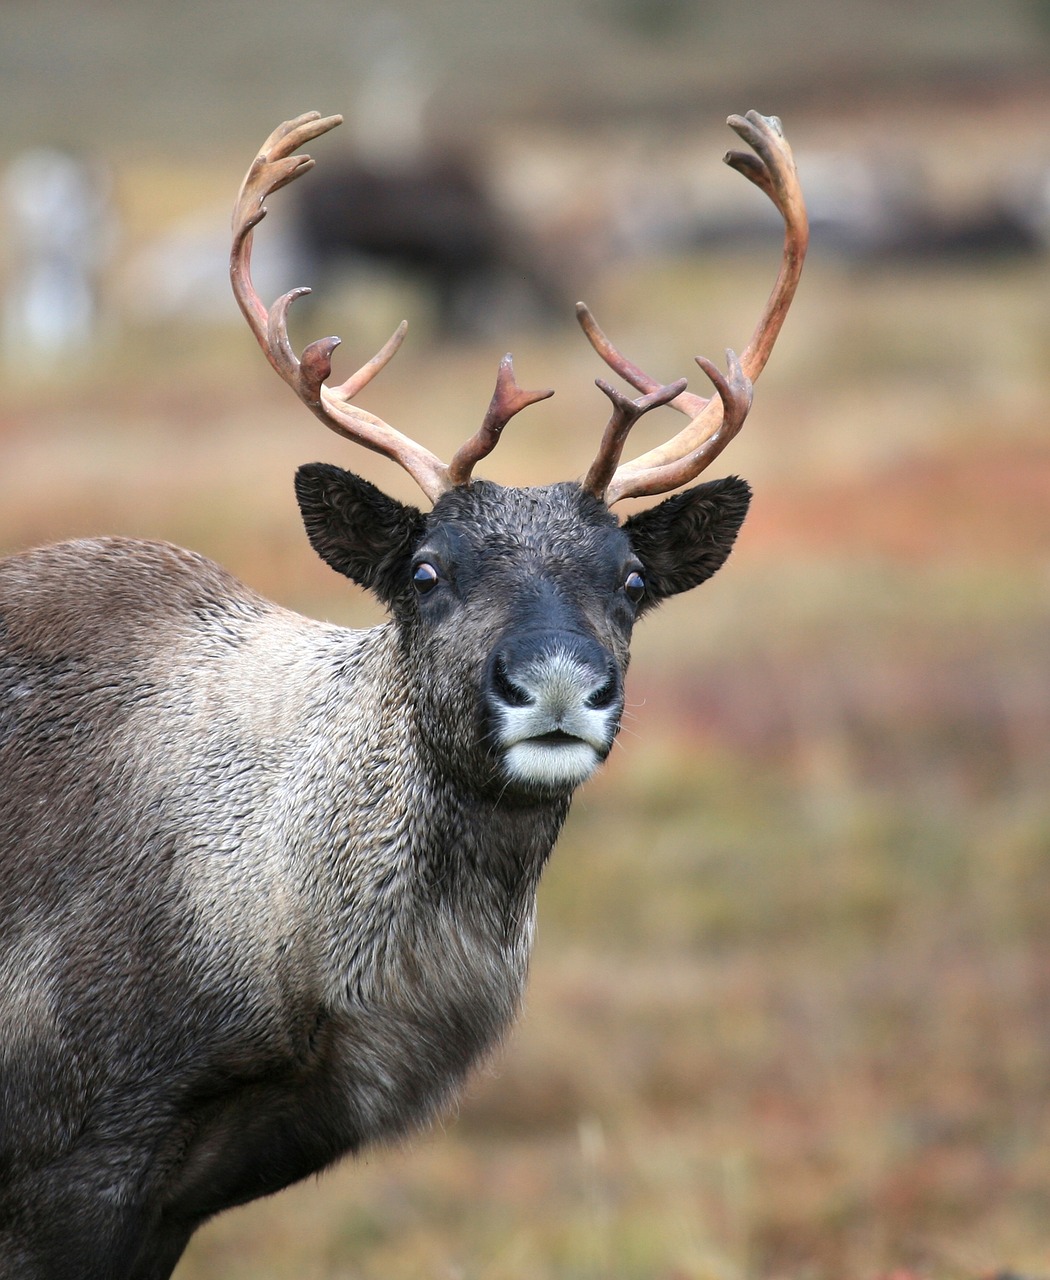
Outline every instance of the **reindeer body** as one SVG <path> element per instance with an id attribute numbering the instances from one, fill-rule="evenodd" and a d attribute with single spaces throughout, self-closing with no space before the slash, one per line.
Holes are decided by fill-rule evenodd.
<path id="1" fill-rule="evenodd" d="M 691 481 L 738 429 L 751 402 L 749 364 L 761 368 L 797 279 L 806 228 L 789 153 L 775 120 L 732 118 L 762 157 L 734 160 L 785 212 L 787 262 L 743 363 L 730 353 L 728 377 L 701 360 L 718 393 L 709 400 L 655 382 L 615 350 L 583 308 L 580 319 L 600 355 L 645 395 L 633 400 L 603 383 L 614 412 L 585 481 L 514 490 L 471 477 L 513 413 L 550 393 L 521 391 L 505 358 L 483 427 L 446 463 L 350 402 L 398 348 L 404 328 L 344 385 L 326 386 L 335 338 L 314 343 L 295 358 L 283 325 L 293 292 L 266 310 L 252 288 L 247 260 L 263 197 L 310 167 L 294 149 L 338 122 L 311 113 L 276 130 L 249 171 L 234 214 L 233 291 L 273 366 L 328 426 L 400 462 L 434 503 L 425 514 L 332 465 L 300 467 L 295 487 L 308 538 L 328 565 L 380 598 L 391 620 L 359 632 L 304 619 L 261 598 L 204 558 L 165 544 L 109 539 L 58 544 L 0 561 L 0 1280 L 165 1280 L 199 1223 L 225 1208 L 274 1191 L 377 1139 L 399 1135 L 428 1120 L 509 1025 L 521 998 L 531 944 L 537 883 L 577 787 L 606 759 L 619 729 L 632 627 L 650 607 L 709 578 L 727 558 L 750 501 L 747 485 L 733 477 L 690 488 L 619 523 L 609 508 L 617 498 L 667 492 Z M 668 444 L 620 466 L 625 437 L 640 414 L 669 402 L 692 418 Z"/>
<path id="2" fill-rule="evenodd" d="M 169 545 L 114 539 L 57 544 L 0 563 L 0 1276 L 146 1280 L 167 1275 L 196 1225 L 219 1210 L 278 1189 L 368 1142 L 402 1133 L 427 1120 L 513 1019 L 526 977 L 539 875 L 567 812 L 582 742 L 555 729 L 525 771 L 509 769 L 520 717 L 546 714 L 594 740 L 588 772 L 613 743 L 635 610 L 619 587 L 635 557 L 632 539 L 601 504 L 574 485 L 514 491 L 481 482 L 446 496 L 426 518 L 335 467 L 301 468 L 299 498 L 313 543 L 337 568 L 371 582 L 393 613 L 387 624 L 359 632 L 308 620 L 262 599 L 205 558 Z M 697 552 L 724 559 L 747 505 L 746 486 L 719 481 Z M 410 573 L 421 554 L 442 565 L 446 587 L 420 599 Z"/>
<path id="3" fill-rule="evenodd" d="M 522 797 L 500 784 L 463 785 L 460 759 L 443 764 L 421 738 L 414 673 L 394 624 L 357 632 L 313 622 L 266 602 L 201 557 L 164 545 L 105 540 L 45 548 L 0 564 L 0 850 L 0 942 L 5 960 L 0 990 L 0 1169 L 0 1275 L 35 1275 L 34 1269 L 4 1271 L 24 1235 L 55 1235 L 59 1253 L 40 1274 L 72 1276 L 85 1248 L 93 1259 L 82 1275 L 125 1275 L 144 1231 L 184 1239 L 204 1216 L 285 1185 L 368 1141 L 416 1126 L 450 1095 L 472 1062 L 497 1039 L 517 1008 L 528 962 L 536 882 L 567 810 L 567 795 Z M 55 1216 L 85 1234 L 75 1247 Z M 474 719 L 473 690 L 463 710 L 449 719 Z M 46 1081 L 54 1096 L 27 1107 Z"/>

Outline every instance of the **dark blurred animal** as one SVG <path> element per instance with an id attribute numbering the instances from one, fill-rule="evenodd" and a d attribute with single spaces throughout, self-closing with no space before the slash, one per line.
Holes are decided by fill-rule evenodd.
<path id="1" fill-rule="evenodd" d="M 422 284 L 433 300 L 435 330 L 448 337 L 483 333 L 490 309 L 500 313 L 513 304 L 525 319 L 550 322 L 568 311 L 565 289 L 554 268 L 496 200 L 475 166 L 450 151 L 402 160 L 376 161 L 347 157 L 301 189 L 294 211 L 294 231 L 306 268 L 326 278 L 357 263 L 373 264 L 404 273 Z"/>
<path id="2" fill-rule="evenodd" d="M 294 290 L 266 309 L 249 278 L 250 241 L 268 195 L 312 166 L 295 149 L 339 123 L 310 113 L 277 128 L 248 172 L 236 209 L 232 280 L 241 307 L 272 365 L 328 427 L 404 466 L 434 506 L 426 513 L 331 465 L 302 466 L 295 487 L 310 543 L 335 570 L 376 594 L 391 613 L 387 624 L 359 632 L 307 620 L 261 598 L 205 558 L 169 545 L 112 538 L 50 546 L 0 561 L 0 1270 L 5 1280 L 154 1280 L 169 1276 L 194 1229 L 211 1215 L 284 1186 L 371 1142 L 419 1127 L 452 1097 L 467 1071 L 503 1034 L 522 998 L 539 877 L 577 788 L 607 757 L 619 727 L 631 629 L 642 613 L 711 576 L 727 557 L 750 500 L 738 478 L 699 484 L 619 523 L 609 508 L 624 497 L 664 493 L 694 479 L 738 430 L 797 283 L 808 231 L 791 155 L 777 122 L 752 113 L 729 123 L 758 153 L 730 153 L 729 161 L 768 193 L 786 218 L 785 261 L 753 340 L 725 375 L 701 358 L 717 392 L 708 400 L 656 382 L 620 355 L 581 306 L 582 324 L 602 357 L 642 394 L 634 399 L 602 382 L 614 410 L 586 479 L 521 490 L 472 478 L 512 414 L 551 393 L 521 391 L 506 357 L 483 426 L 446 462 L 351 402 L 395 351 L 404 329 L 342 387 L 325 386 L 336 338 L 312 343 L 296 358 L 285 325 Z M 670 402 L 690 420 L 674 438 L 629 463 L 619 462 L 628 431 L 639 415 Z"/>
<path id="3" fill-rule="evenodd" d="M 1031 256 L 1045 252 L 1046 245 L 1038 229 L 1024 214 L 1022 210 L 1004 201 L 991 200 L 971 210 L 942 211 L 920 206 L 899 211 L 884 239 L 869 249 L 865 259 L 869 264 L 904 263 L 911 265 L 946 263 L 950 264 L 992 262 Z"/>

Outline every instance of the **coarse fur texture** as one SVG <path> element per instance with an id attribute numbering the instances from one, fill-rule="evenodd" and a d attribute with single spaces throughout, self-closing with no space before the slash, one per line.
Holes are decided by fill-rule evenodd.
<path id="1" fill-rule="evenodd" d="M 467 1071 L 501 1037 L 520 1004 L 531 944 L 537 883 L 577 786 L 607 756 L 619 727 L 631 629 L 640 612 L 711 575 L 726 558 L 747 508 L 747 486 L 732 478 L 682 493 L 620 525 L 605 505 L 573 484 L 515 490 L 480 481 L 453 490 L 424 515 L 347 472 L 318 464 L 300 469 L 295 485 L 309 538 L 324 560 L 383 600 L 391 620 L 371 630 L 349 630 L 303 618 L 261 598 L 205 558 L 166 544 L 107 539 L 56 544 L 0 561 L 0 1278 L 13 1280 L 159 1280 L 170 1275 L 193 1230 L 214 1213 L 286 1186 L 367 1143 L 412 1131 L 451 1099 Z"/>

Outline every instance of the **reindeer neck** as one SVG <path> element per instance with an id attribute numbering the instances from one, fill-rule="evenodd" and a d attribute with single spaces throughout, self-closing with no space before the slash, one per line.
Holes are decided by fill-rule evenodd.
<path id="1" fill-rule="evenodd" d="M 355 743 L 353 754 L 309 761 L 309 773 L 322 776 L 330 807 L 321 811 L 306 839 L 324 863 L 313 889 L 329 900 L 322 918 L 331 921 L 342 939 L 355 938 L 355 957 L 343 957 L 347 967 L 366 969 L 365 958 L 401 951 L 409 936 L 424 941 L 454 925 L 478 947 L 518 954 L 523 971 L 530 945 L 537 883 L 569 809 L 569 797 L 528 801 L 492 787 L 470 785 L 465 769 L 448 767 L 422 740 L 394 627 L 386 626 L 354 635 L 350 660 L 326 655 L 328 691 L 314 713 L 354 718 L 338 737 Z M 352 703 L 339 700 L 339 684 L 350 676 L 356 689 Z M 304 873 L 313 878 L 310 850 L 305 848 Z M 332 735 L 314 734 L 314 742 L 331 742 Z"/>

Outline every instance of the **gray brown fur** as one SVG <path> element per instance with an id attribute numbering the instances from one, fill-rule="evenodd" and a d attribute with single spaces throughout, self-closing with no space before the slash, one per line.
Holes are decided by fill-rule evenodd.
<path id="1" fill-rule="evenodd" d="M 734 480 L 699 487 L 619 526 L 603 504 L 571 485 L 520 491 L 479 482 L 446 495 L 426 517 L 338 469 L 315 466 L 299 473 L 299 500 L 313 545 L 334 567 L 377 592 L 392 614 L 386 625 L 357 632 L 303 618 L 261 598 L 203 557 L 168 545 L 109 538 L 50 546 L 0 561 L 0 1278 L 11 1280 L 157 1280 L 169 1276 L 194 1229 L 212 1213 L 278 1189 L 371 1142 L 417 1128 L 453 1097 L 466 1072 L 500 1038 L 520 1003 L 531 944 L 537 881 L 567 812 L 573 787 L 508 778 L 490 723 L 492 705 L 521 691 L 493 692 L 493 654 L 535 631 L 544 653 L 564 634 L 585 668 L 590 652 L 610 655 L 610 686 L 592 695 L 616 731 L 633 617 L 663 597 L 704 580 L 726 557 L 747 505 L 747 487 Z M 410 576 L 420 548 L 449 562 L 436 598 L 418 599 Z M 627 609 L 620 580 L 636 558 L 646 567 L 647 598 Z"/>

